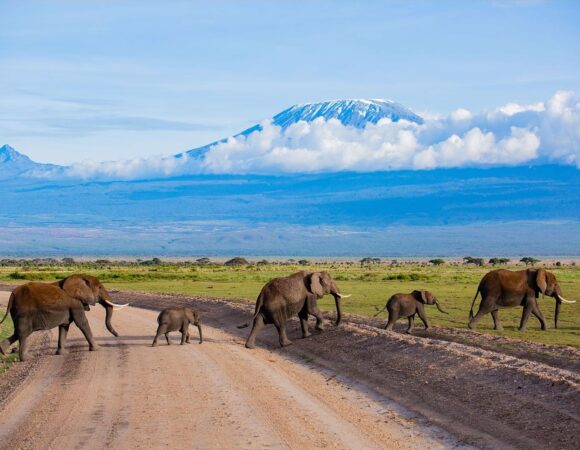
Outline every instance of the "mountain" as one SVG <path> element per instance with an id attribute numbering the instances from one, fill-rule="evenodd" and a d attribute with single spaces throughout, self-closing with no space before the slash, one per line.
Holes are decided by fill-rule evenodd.
<path id="1" fill-rule="evenodd" d="M 419 124 L 424 122 L 421 117 L 402 105 L 391 100 L 379 99 L 345 99 L 313 103 L 297 104 L 273 116 L 271 120 L 273 124 L 284 129 L 300 121 L 311 122 L 320 118 L 327 120 L 334 119 L 339 120 L 343 125 L 358 128 L 363 128 L 370 123 L 375 124 L 382 119 L 389 119 L 394 122 L 405 120 Z M 186 152 L 187 156 L 200 160 L 210 147 L 218 143 L 225 142 L 226 138 Z M 239 133 L 235 136 L 247 136 L 256 131 L 261 131 L 263 126 L 257 124 Z M 185 154 L 180 154 L 175 156 L 179 158 Z"/>
<path id="2" fill-rule="evenodd" d="M 394 122 L 405 120 L 422 124 L 424 119 L 402 105 L 391 100 L 377 99 L 348 99 L 295 105 L 279 113 L 272 118 L 273 124 L 284 129 L 300 121 L 311 122 L 319 118 L 327 120 L 338 119 L 343 125 L 358 128 L 363 128 L 369 123 L 375 124 L 382 119 L 388 118 Z M 255 125 L 239 134 L 246 135 L 261 129 L 261 125 Z"/>
<path id="3" fill-rule="evenodd" d="M 16 176 L 31 176 L 59 167 L 51 164 L 45 164 L 34 162 L 27 156 L 17 151 L 9 145 L 5 144 L 0 149 L 0 179 L 10 178 Z"/>

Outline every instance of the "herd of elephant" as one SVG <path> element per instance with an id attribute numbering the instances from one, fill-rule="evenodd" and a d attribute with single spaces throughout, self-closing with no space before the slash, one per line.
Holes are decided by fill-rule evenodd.
<path id="1" fill-rule="evenodd" d="M 109 294 L 97 278 L 86 275 L 73 275 L 53 283 L 32 282 L 18 287 L 12 292 L 2 324 L 10 312 L 14 325 L 14 334 L 0 343 L 0 353 L 7 354 L 12 344 L 19 340 L 19 356 L 21 361 L 28 359 L 28 344 L 30 335 L 35 331 L 59 327 L 57 355 L 66 354 L 66 338 L 70 325 L 73 321 L 84 335 L 92 352 L 98 348 L 93 336 L 85 312 L 98 303 L 106 309 L 105 326 L 114 336 L 119 336 L 111 323 L 113 310 L 127 306 L 113 303 Z M 251 331 L 245 345 L 253 349 L 258 332 L 267 324 L 274 324 L 278 332 L 280 345 L 284 347 L 291 344 L 286 332 L 286 323 L 292 317 L 298 314 L 303 338 L 310 336 L 308 321 L 310 314 L 316 318 L 316 329 L 323 330 L 323 316 L 316 302 L 325 295 L 333 295 L 336 306 L 336 325 L 340 324 L 342 316 L 341 299 L 349 296 L 341 294 L 335 282 L 327 272 L 313 272 L 301 271 L 286 277 L 272 279 L 262 289 L 257 299 Z M 534 314 L 540 322 L 542 331 L 546 329 L 546 322 L 537 302 L 539 294 L 553 297 L 556 301 L 554 321 L 557 328 L 561 303 L 576 303 L 564 299 L 555 275 L 543 269 L 531 269 L 515 271 L 501 269 L 489 272 L 482 278 L 471 305 L 469 328 L 474 329 L 483 315 L 491 313 L 496 331 L 502 329 L 498 313 L 500 308 L 523 306 L 523 312 L 519 329 L 524 330 L 530 314 Z M 410 333 L 414 327 L 414 318 L 417 314 L 428 330 L 429 325 L 425 312 L 425 305 L 435 305 L 443 313 L 436 297 L 428 291 L 416 290 L 409 294 L 396 294 L 390 297 L 385 306 L 378 314 L 387 309 L 389 316 L 385 329 L 391 330 L 398 318 L 407 318 L 409 324 L 406 332 Z M 156 346 L 159 339 L 163 334 L 170 345 L 169 332 L 182 331 L 181 344 L 189 343 L 189 324 L 197 326 L 199 333 L 199 344 L 203 342 L 202 331 L 199 313 L 189 308 L 168 308 L 160 313 L 157 320 L 158 326 L 152 345 Z M 477 314 L 473 316 L 473 307 L 479 293 L 482 299 Z M 249 323 L 239 327 L 248 327 Z"/>

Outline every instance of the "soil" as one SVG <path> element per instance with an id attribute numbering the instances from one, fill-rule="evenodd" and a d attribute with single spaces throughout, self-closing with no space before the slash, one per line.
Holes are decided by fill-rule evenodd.
<path id="1" fill-rule="evenodd" d="M 97 307 L 87 314 L 101 350 L 89 353 L 87 343 L 74 325 L 69 334 L 70 354 L 55 357 L 56 331 L 36 333 L 36 355 L 31 362 L 15 364 L 0 380 L 0 448 L 314 448 L 577 448 L 580 434 L 580 351 L 571 347 L 549 346 L 460 330 L 438 328 L 410 336 L 403 334 L 404 322 L 393 333 L 382 330 L 383 321 L 349 315 L 338 328 L 329 321 L 324 331 L 302 340 L 298 321 L 290 322 L 287 333 L 294 344 L 281 350 L 274 326 L 267 326 L 258 337 L 256 350 L 248 350 L 243 345 L 250 328 L 236 328 L 251 319 L 253 305 L 213 299 L 144 293 L 112 292 L 115 302 L 131 301 L 131 306 L 115 313 L 112 322 L 122 337 L 114 338 L 104 328 L 104 309 Z M 192 344 L 151 347 L 158 311 L 169 306 L 191 306 L 201 312 L 204 329 L 204 344 L 197 344 L 197 328 L 191 326 Z M 0 292 L 0 303 L 6 304 L 8 296 Z M 173 333 L 174 344 L 179 342 L 180 333 Z"/>

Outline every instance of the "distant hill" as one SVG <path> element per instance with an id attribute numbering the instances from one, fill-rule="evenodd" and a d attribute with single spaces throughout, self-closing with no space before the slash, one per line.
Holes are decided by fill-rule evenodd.
<path id="1" fill-rule="evenodd" d="M 3 179 L 26 176 L 25 177 L 43 174 L 48 170 L 56 168 L 57 166 L 50 164 L 43 164 L 32 161 L 29 157 L 17 151 L 11 146 L 6 144 L 0 147 L 0 179 Z"/>

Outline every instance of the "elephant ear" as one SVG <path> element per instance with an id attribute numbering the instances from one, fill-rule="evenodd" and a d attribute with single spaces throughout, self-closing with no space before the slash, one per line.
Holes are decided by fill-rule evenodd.
<path id="1" fill-rule="evenodd" d="M 61 281 L 60 287 L 70 296 L 78 300 L 87 305 L 95 305 L 97 302 L 97 298 L 89 280 L 80 276 L 71 276 Z"/>
<path id="2" fill-rule="evenodd" d="M 422 303 L 426 303 L 425 291 L 414 290 L 411 294 L 416 300 L 421 302 Z"/>
<path id="3" fill-rule="evenodd" d="M 545 293 L 547 286 L 547 275 L 545 270 L 543 269 L 539 269 L 537 270 L 536 279 L 536 283 L 539 289 L 542 294 L 546 294 Z"/>
<path id="4" fill-rule="evenodd" d="M 324 291 L 322 286 L 320 277 L 320 273 L 316 272 L 311 274 L 308 278 L 307 285 L 309 291 L 314 294 L 319 298 L 324 297 Z"/>
<path id="5" fill-rule="evenodd" d="M 427 291 L 423 290 L 420 291 L 421 298 L 423 302 L 423 303 L 428 304 L 429 297 L 429 293 Z"/>

